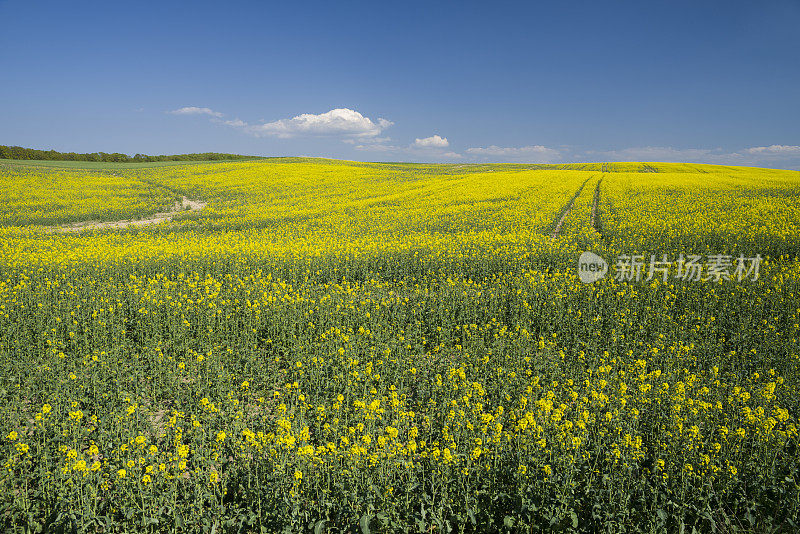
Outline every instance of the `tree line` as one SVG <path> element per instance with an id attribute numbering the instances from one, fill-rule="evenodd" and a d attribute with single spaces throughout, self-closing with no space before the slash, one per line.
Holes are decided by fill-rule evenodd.
<path id="1" fill-rule="evenodd" d="M 209 152 L 205 153 L 182 154 L 176 155 L 160 155 L 152 156 L 138 153 L 132 156 L 120 153 L 107 153 L 103 152 L 87 153 L 61 152 L 53 150 L 41 150 L 16 146 L 10 146 L 0 145 L 0 159 L 39 160 L 73 161 L 108 162 L 133 163 L 142 162 L 175 161 L 199 161 L 252 159 L 252 156 Z"/>

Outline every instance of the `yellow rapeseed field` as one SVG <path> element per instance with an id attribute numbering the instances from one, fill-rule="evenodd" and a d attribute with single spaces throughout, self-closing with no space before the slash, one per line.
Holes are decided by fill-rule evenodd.
<path id="1" fill-rule="evenodd" d="M 685 164 L 477 165 L 374 164 L 314 159 L 270 160 L 100 171 L 62 170 L 0 164 L 0 523 L 4 531 L 153 532 L 479 532 L 563 529 L 583 531 L 794 531 L 800 515 L 800 172 Z M 737 257 L 763 258 L 757 276 L 689 280 L 646 275 L 651 256 L 727 255 L 735 268 Z M 135 228 L 64 231 L 67 223 L 141 218 L 167 209 L 183 196 L 208 203 L 205 209 L 176 214 L 171 221 Z M 609 276 L 591 285 L 578 279 L 578 256 L 592 250 L 610 263 Z M 615 258 L 641 254 L 645 264 L 640 281 L 614 277 Z"/>

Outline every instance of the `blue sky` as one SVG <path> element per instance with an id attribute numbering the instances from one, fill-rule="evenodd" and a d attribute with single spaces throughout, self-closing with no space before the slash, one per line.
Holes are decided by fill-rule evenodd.
<path id="1" fill-rule="evenodd" d="M 455 162 L 691 161 L 800 169 L 800 1 L 720 2 L 410 2 L 47 2 L 0 0 L 0 143 L 83 153 L 95 151 L 158 154 L 213 151 L 260 155 L 308 155 L 372 161 L 422 161 Z"/>

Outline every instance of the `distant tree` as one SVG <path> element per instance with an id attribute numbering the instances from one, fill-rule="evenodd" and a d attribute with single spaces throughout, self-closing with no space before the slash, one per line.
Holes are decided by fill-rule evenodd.
<path id="1" fill-rule="evenodd" d="M 122 153 L 106 153 L 102 152 L 88 153 L 77 153 L 73 152 L 63 153 L 51 149 L 46 151 L 15 146 L 0 145 L 0 159 L 49 160 L 104 162 L 116 162 L 120 163 L 137 162 L 184 161 L 210 161 L 251 159 L 255 157 L 242 155 L 209 152 L 205 153 L 199 153 L 172 155 L 162 155 L 150 156 L 138 153 L 131 157 Z"/>

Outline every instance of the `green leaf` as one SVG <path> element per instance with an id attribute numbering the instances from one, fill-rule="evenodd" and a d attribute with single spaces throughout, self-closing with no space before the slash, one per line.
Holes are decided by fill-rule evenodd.
<path id="1" fill-rule="evenodd" d="M 318 521 L 317 521 L 314 526 L 314 534 L 320 534 L 325 531 L 324 530 L 325 524 L 325 520 L 323 519 Z"/>
<path id="2" fill-rule="evenodd" d="M 359 522 L 362 534 L 370 534 L 371 530 L 369 525 L 370 523 L 371 517 L 369 513 L 365 513 L 361 518 Z"/>

